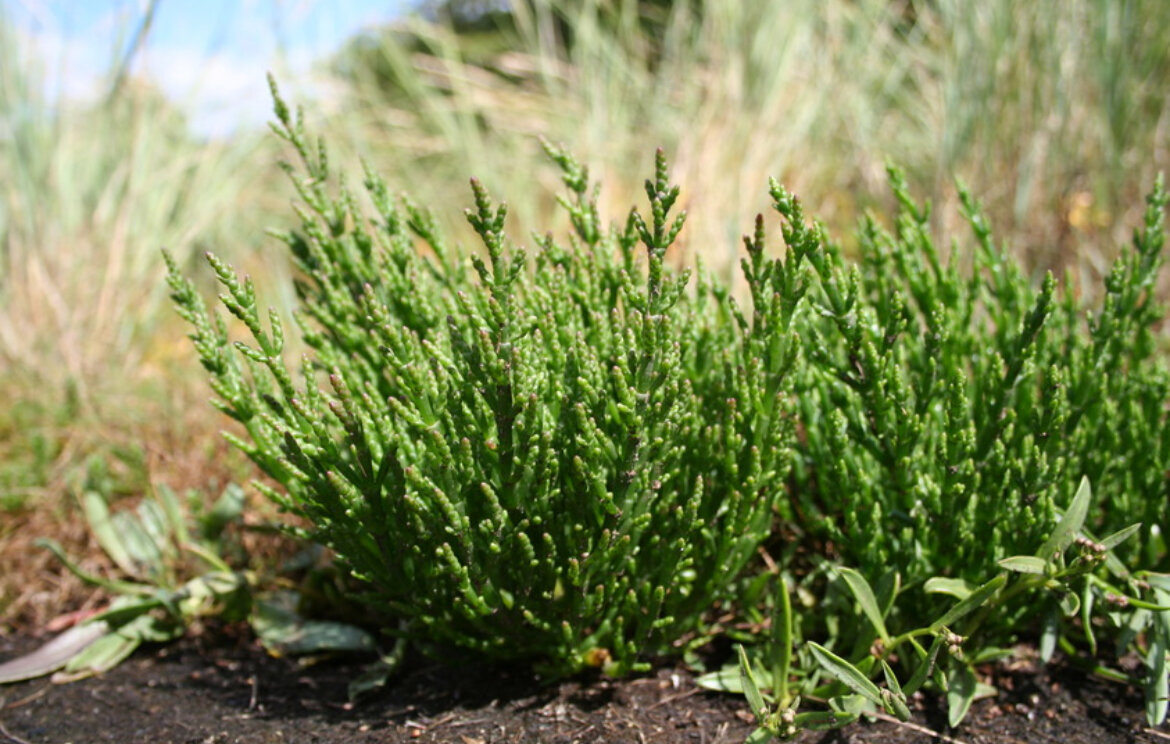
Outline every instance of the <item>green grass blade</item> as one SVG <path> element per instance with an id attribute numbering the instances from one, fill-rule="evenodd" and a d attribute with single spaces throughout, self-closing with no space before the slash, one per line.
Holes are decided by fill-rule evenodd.
<path id="1" fill-rule="evenodd" d="M 929 677 L 933 674 L 938 654 L 944 641 L 942 635 L 936 635 L 929 651 L 916 668 L 908 681 L 903 687 L 903 693 L 908 696 L 918 691 Z M 920 646 L 915 645 L 916 649 L 921 652 Z"/>
<path id="2" fill-rule="evenodd" d="M 758 721 L 763 721 L 767 714 L 767 707 L 756 683 L 745 651 L 742 645 L 737 645 L 740 677 L 745 696 L 753 713 Z"/>
<path id="3" fill-rule="evenodd" d="M 1092 627 L 1092 611 L 1095 599 L 1095 595 L 1093 591 L 1091 582 L 1086 581 L 1082 587 L 1081 604 L 1081 626 L 1087 643 L 1089 644 L 1090 656 L 1095 657 L 1097 654 L 1097 643 L 1095 634 Z"/>
<path id="4" fill-rule="evenodd" d="M 1130 525 L 1107 536 L 1100 541 L 1101 545 L 1107 550 L 1110 550 L 1123 542 L 1140 530 L 1142 523 L 1138 522 Z"/>
<path id="5" fill-rule="evenodd" d="M 87 572 L 70 559 L 58 543 L 50 538 L 39 538 L 33 544 L 48 549 L 72 573 L 86 583 L 97 586 L 119 595 L 144 596 L 150 596 L 154 594 L 155 588 L 148 585 L 116 580 L 110 580 Z"/>
<path id="6" fill-rule="evenodd" d="M 773 619 L 773 634 L 772 643 L 776 656 L 773 672 L 773 697 L 781 708 L 786 707 L 788 703 L 788 680 L 791 664 L 793 625 L 791 602 L 784 576 L 778 576 L 777 611 Z"/>

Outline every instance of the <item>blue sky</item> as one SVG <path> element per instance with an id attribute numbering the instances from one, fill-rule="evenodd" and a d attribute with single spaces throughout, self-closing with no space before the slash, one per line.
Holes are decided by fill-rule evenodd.
<path id="1" fill-rule="evenodd" d="M 346 39 L 364 29 L 393 21 L 415 4 L 412 0 L 383 0 L 379 3 L 353 0 L 159 0 L 144 52 L 134 61 L 134 74 L 152 79 L 172 99 L 189 110 L 194 130 L 207 136 L 224 136 L 241 126 L 257 126 L 267 120 L 270 108 L 264 75 L 269 68 L 277 73 L 283 87 L 293 89 L 293 80 L 305 82 L 314 62 L 337 50 Z M 148 0 L 0 0 L 0 7 L 15 28 L 24 55 L 39 59 L 45 65 L 45 88 L 51 97 L 83 98 L 97 94 L 102 74 L 127 48 L 146 11 Z"/>

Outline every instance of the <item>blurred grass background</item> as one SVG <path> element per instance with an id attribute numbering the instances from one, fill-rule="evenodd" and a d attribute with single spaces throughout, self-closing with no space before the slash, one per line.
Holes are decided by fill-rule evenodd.
<path id="1" fill-rule="evenodd" d="M 725 2 L 721 0 L 454 0 L 428 3 L 410 18 L 356 38 L 318 67 L 320 98 L 300 101 L 314 130 L 327 131 L 338 162 L 369 158 L 395 188 L 410 192 L 465 244 L 466 178 L 475 174 L 511 206 L 514 238 L 565 223 L 552 213 L 560 183 L 540 152 L 539 136 L 567 145 L 603 183 L 602 212 L 619 219 L 640 194 L 656 146 L 666 147 L 691 218 L 682 238 L 686 255 L 731 278 L 743 231 L 766 206 L 767 177 L 779 178 L 848 245 L 854 219 L 866 208 L 888 206 L 883 164 L 889 159 L 904 167 L 917 194 L 933 200 L 937 232 L 945 239 L 960 230 L 954 180 L 959 177 L 983 200 L 997 232 L 1032 270 L 1068 270 L 1095 279 L 1139 221 L 1143 194 L 1170 163 L 1170 4 L 1160 0 L 1069 0 L 1061 3 L 937 0 L 790 0 L 786 2 Z M 54 600 L 29 598 L 27 575 L 17 568 L 35 532 L 72 524 L 72 494 L 98 480 L 110 494 L 140 494 L 160 479 L 180 488 L 246 478 L 248 471 L 219 444 L 220 417 L 208 404 L 204 379 L 167 299 L 159 248 L 165 246 L 201 278 L 200 253 L 211 248 L 253 275 L 266 298 L 288 312 L 292 300 L 283 256 L 263 228 L 288 224 L 291 191 L 274 165 L 281 149 L 261 130 L 214 142 L 194 136 L 182 112 L 155 89 L 111 63 L 104 94 L 84 104 L 45 100 L 39 59 L 12 40 L 12 30 L 0 15 L 0 565 L 0 617 L 44 618 Z M 42 561 L 28 570 L 55 571 Z"/>

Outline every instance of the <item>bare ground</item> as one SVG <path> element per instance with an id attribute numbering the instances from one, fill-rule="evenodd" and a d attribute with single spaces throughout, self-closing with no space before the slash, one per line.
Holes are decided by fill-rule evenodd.
<path id="1" fill-rule="evenodd" d="M 38 680 L 0 688 L 0 742 L 71 744 L 145 742 L 161 744 L 329 744 L 404 743 L 501 744 L 509 741 L 548 744 L 631 742 L 639 744 L 729 744 L 742 742 L 752 729 L 749 712 L 740 698 L 700 690 L 686 670 L 666 668 L 636 679 L 614 680 L 597 677 L 546 684 L 523 668 L 472 664 L 454 667 L 416 661 L 384 690 L 357 704 L 347 702 L 346 685 L 362 669 L 362 661 L 332 662 L 306 667 L 265 654 L 243 627 L 227 626 L 170 645 L 145 649 L 103 677 L 61 685 Z M 976 702 L 967 721 L 957 730 L 947 730 L 941 701 L 926 697 L 914 699 L 915 717 L 910 724 L 878 720 L 827 733 L 804 733 L 797 741 L 825 744 L 960 742 L 967 744 L 1013 744 L 1036 742 L 1070 744 L 1157 743 L 1170 742 L 1170 728 L 1146 729 L 1139 690 L 1094 679 L 1064 665 L 1044 669 L 1024 662 L 995 672 L 1001 697 Z M 37 641 L 26 636 L 0 637 L 0 660 L 32 648 Z"/>

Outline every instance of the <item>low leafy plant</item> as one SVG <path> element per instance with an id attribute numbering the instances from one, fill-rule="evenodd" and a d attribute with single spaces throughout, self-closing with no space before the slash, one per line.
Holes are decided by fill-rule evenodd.
<path id="1" fill-rule="evenodd" d="M 1074 499 L 1035 554 L 1008 557 L 1000 561 L 1001 572 L 979 586 L 943 577 L 931 578 L 920 589 L 927 594 L 948 595 L 955 600 L 931 622 L 895 634 L 889 623 L 896 596 L 871 586 L 856 570 L 836 568 L 837 589 L 854 599 L 862 620 L 854 643 L 840 644 L 841 638 L 831 639 L 835 650 L 811 641 L 805 644 L 798 687 L 806 698 L 828 702 L 828 711 L 800 711 L 801 695 L 791 694 L 793 646 L 798 646 L 786 587 L 782 586 L 765 657 L 771 661 L 771 674 L 763 675 L 741 646 L 738 650 L 738 687 L 745 695 L 760 725 L 749 739 L 750 743 L 792 738 L 801 730 L 837 727 L 853 722 L 865 711 L 881 710 L 904 721 L 910 719 L 908 697 L 929 684 L 946 697 L 950 726 L 958 726 L 976 698 L 995 694 L 995 689 L 979 681 L 975 667 L 1010 656 L 1013 650 L 995 645 L 1003 640 L 1002 628 L 990 620 L 1001 614 L 1014 615 L 1020 607 L 1033 608 L 1050 597 L 1060 605 L 1061 614 L 1046 624 L 1040 640 L 1040 658 L 1048 662 L 1058 642 L 1076 659 L 1094 671 L 1118 681 L 1140 683 L 1145 691 L 1147 720 L 1156 727 L 1167 716 L 1167 653 L 1170 649 L 1170 576 L 1151 572 L 1129 573 L 1112 550 L 1138 533 L 1137 523 L 1096 542 L 1083 529 L 1091 498 L 1089 482 L 1083 479 Z M 1145 662 L 1145 673 L 1136 679 L 1097 663 L 1097 626 L 1113 630 L 1117 656 L 1136 651 Z M 1075 622 L 1091 654 L 1079 659 L 1071 642 L 1060 634 L 1063 626 L 1072 631 Z M 700 679 L 705 686 L 726 689 L 729 676 L 726 671 Z M 895 667 L 905 669 L 902 683 Z"/>
<path id="2" fill-rule="evenodd" d="M 196 620 L 213 615 L 227 620 L 247 618 L 253 604 L 250 584 L 244 573 L 235 570 L 222 558 L 221 541 L 226 527 L 239 518 L 245 501 L 240 487 L 229 486 L 209 511 L 192 518 L 172 489 L 159 485 L 152 498 L 144 498 L 133 511 L 110 512 L 106 496 L 98 490 L 85 490 L 80 499 L 90 530 L 107 556 L 128 579 L 113 579 L 89 573 L 72 560 L 55 540 L 42 538 L 37 542 L 52 552 L 71 572 L 89 584 L 104 589 L 115 597 L 109 606 L 31 654 L 0 664 L 0 684 L 42 676 L 61 669 L 63 678 L 76 679 L 107 671 L 120 663 L 144 642 L 162 642 L 177 639 Z"/>
<path id="3" fill-rule="evenodd" d="M 307 579 L 299 584 L 252 568 L 237 539 L 246 497 L 241 487 L 230 483 L 208 509 L 195 491 L 185 501 L 164 485 L 158 486 L 132 510 L 111 511 L 102 490 L 85 490 L 80 500 L 90 531 L 117 571 L 127 578 L 108 578 L 82 569 L 53 539 L 39 539 L 74 575 L 114 596 L 109 605 L 27 655 L 0 664 L 0 685 L 55 673 L 56 681 L 72 681 L 108 671 L 130 656 L 141 644 L 174 641 L 203 619 L 214 618 L 225 622 L 247 621 L 265 648 L 273 655 L 324 655 L 342 652 L 369 654 L 377 650 L 373 636 L 362 628 L 334 620 L 307 618 L 301 607 L 320 573 L 295 564 L 307 562 L 299 559 L 282 568 L 281 575 L 295 569 Z"/>
<path id="4" fill-rule="evenodd" d="M 646 189 L 650 214 L 632 211 L 623 225 L 603 227 L 586 170 L 566 153 L 547 146 L 570 192 L 562 200 L 574 232 L 567 243 L 539 235 L 531 258 L 505 236 L 506 211 L 474 180 L 468 220 L 482 240 L 485 256 L 454 250 L 437 234 L 431 216 L 408 200 L 394 202 L 381 179 L 367 168 L 364 187 L 374 215 L 366 218 L 344 181 L 335 193 L 324 144 L 309 142 L 300 115 L 294 120 L 273 85 L 278 134 L 290 143 L 304 171 L 286 166 L 300 197 L 301 231 L 280 235 L 300 272 L 298 325 L 308 350 L 298 384 L 283 362 L 284 329 L 274 312 L 263 325 L 253 285 L 213 255 L 208 258 L 224 290 L 220 300 L 251 336 L 251 343 L 231 342 L 226 322 L 208 314 L 193 285 L 168 257 L 173 295 L 217 392 L 219 408 L 244 426 L 246 437 L 231 439 L 284 489 L 259 486 L 274 502 L 312 523 L 302 534 L 327 546 L 370 588 L 369 604 L 404 620 L 391 631 L 435 651 L 453 645 L 499 658 L 530 660 L 556 673 L 598 665 L 615 674 L 644 667 L 646 658 L 706 632 L 704 615 L 716 601 L 729 599 L 732 582 L 768 535 L 789 474 L 793 421 L 784 383 L 797 357 L 790 332 L 796 308 L 792 295 L 770 297 L 765 282 L 784 280 L 755 255 L 746 279 L 761 296 L 749 320 L 723 289 L 670 268 L 665 254 L 685 223 L 661 151 Z"/>

